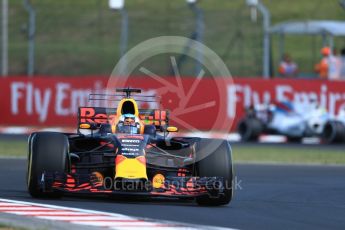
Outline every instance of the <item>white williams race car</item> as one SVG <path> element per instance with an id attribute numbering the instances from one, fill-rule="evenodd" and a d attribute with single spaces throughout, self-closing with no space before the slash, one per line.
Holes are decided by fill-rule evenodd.
<path id="1" fill-rule="evenodd" d="M 299 105 L 288 102 L 279 102 L 275 103 L 258 105 L 247 108 L 245 117 L 238 123 L 238 131 L 243 141 L 256 141 L 261 134 L 272 134 L 285 135 L 289 141 L 300 141 L 304 137 L 321 136 L 323 132 L 325 124 L 330 120 L 330 116 L 325 109 L 321 107 L 316 103 L 312 102 L 307 104 Z"/>

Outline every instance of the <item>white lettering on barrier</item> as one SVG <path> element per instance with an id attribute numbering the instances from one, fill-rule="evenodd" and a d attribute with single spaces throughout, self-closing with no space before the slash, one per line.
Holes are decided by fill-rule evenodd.
<path id="1" fill-rule="evenodd" d="M 324 85 L 321 85 L 320 101 L 320 103 L 321 107 L 326 108 L 327 106 L 327 86 L 323 84 Z"/>
<path id="2" fill-rule="evenodd" d="M 68 108 L 64 108 L 63 106 L 65 99 L 68 99 L 67 89 L 68 91 L 70 88 L 70 84 L 66 83 L 58 83 L 56 86 L 56 94 L 55 111 L 56 115 L 67 116 L 71 113 L 70 112 Z"/>
<path id="3" fill-rule="evenodd" d="M 337 101 L 340 101 L 343 97 L 345 100 L 345 95 L 344 93 L 342 98 L 342 95 L 339 93 L 330 93 L 329 96 L 329 111 L 332 115 L 336 115 L 336 105 Z"/>
<path id="4" fill-rule="evenodd" d="M 48 88 L 43 91 L 43 99 L 41 96 L 41 90 L 33 87 L 32 83 L 14 82 L 11 85 L 11 114 L 15 115 L 19 114 L 19 104 L 21 99 L 25 98 L 25 110 L 26 114 L 31 115 L 35 112 L 39 117 L 39 122 L 43 122 L 46 120 L 49 109 L 49 104 L 51 96 L 51 90 Z M 32 109 L 35 108 L 35 111 Z"/>
<path id="5" fill-rule="evenodd" d="M 274 93 L 276 95 L 271 95 L 269 91 L 264 91 L 263 93 L 253 90 L 250 85 L 240 84 L 234 84 L 232 85 L 228 85 L 227 90 L 228 105 L 227 108 L 227 114 L 230 119 L 234 119 L 236 105 L 239 105 L 243 107 L 247 107 L 253 104 L 267 103 L 271 101 L 271 98 L 277 101 L 291 101 L 296 104 L 296 109 L 310 106 L 310 103 L 319 103 L 323 108 L 327 108 L 330 114 L 335 116 L 341 109 L 345 107 L 345 93 L 336 93 L 328 91 L 327 85 L 322 84 L 319 91 L 295 91 L 292 86 L 288 85 L 281 84 L 275 86 Z"/>
<path id="6" fill-rule="evenodd" d="M 31 83 L 28 83 L 26 89 L 26 110 L 27 114 L 31 115 L 32 113 L 33 115 L 33 87 Z"/>
<path id="7" fill-rule="evenodd" d="M 60 82 L 55 85 L 55 91 L 49 88 L 40 89 L 34 86 L 34 83 L 28 82 L 15 81 L 10 84 L 11 115 L 17 115 L 24 112 L 27 115 L 37 115 L 40 122 L 42 123 L 46 121 L 50 110 L 50 106 L 55 109 L 55 114 L 59 116 L 69 116 L 77 113 L 79 105 L 80 106 L 92 105 L 88 101 L 89 95 L 92 91 L 92 89 L 73 89 L 71 83 Z M 95 83 L 95 88 L 98 93 L 105 91 L 102 87 L 102 83 L 99 81 Z M 97 100 L 93 105 L 100 106 L 104 106 Z M 22 106 L 24 107 L 25 111 L 19 111 Z M 106 103 L 102 102 L 105 107 Z M 56 100 L 54 101 L 54 95 Z M 52 93 L 55 92 L 55 95 Z"/>
<path id="8" fill-rule="evenodd" d="M 26 86 L 25 85 L 23 82 L 13 82 L 11 85 L 11 112 L 14 116 L 15 115 L 19 113 L 19 107 L 18 103 L 19 99 L 23 97 L 23 93 L 19 90 L 22 89 Z"/>
<path id="9" fill-rule="evenodd" d="M 262 100 L 260 100 L 260 94 L 254 91 L 253 94 L 253 100 L 254 104 L 260 104 L 269 103 L 271 101 L 271 97 L 270 93 L 266 91 L 263 93 Z"/>
<path id="10" fill-rule="evenodd" d="M 277 85 L 276 88 L 276 98 L 274 98 L 278 101 L 289 101 L 289 99 L 286 94 L 288 93 L 292 94 L 293 92 L 293 90 L 291 86 L 287 85 Z"/>
<path id="11" fill-rule="evenodd" d="M 46 119 L 48 114 L 49 104 L 51 96 L 51 91 L 50 89 L 46 89 L 43 94 L 43 101 L 42 99 L 40 94 L 41 94 L 39 89 L 35 89 L 34 91 L 35 103 L 35 110 L 39 116 L 39 120 L 40 122 L 44 122 Z"/>
<path id="12" fill-rule="evenodd" d="M 308 104 L 312 101 L 318 101 L 318 95 L 314 92 L 308 92 L 300 91 L 302 92 L 294 93 L 293 96 L 293 101 L 297 103 L 304 104 Z"/>
<path id="13" fill-rule="evenodd" d="M 72 114 L 76 114 L 79 106 L 83 106 L 87 105 L 89 96 L 91 90 L 72 90 L 71 93 L 71 107 L 70 111 Z"/>
<path id="14" fill-rule="evenodd" d="M 237 102 L 240 101 L 237 95 L 237 92 L 241 90 L 242 88 L 241 86 L 233 84 L 229 85 L 228 84 L 227 91 L 227 99 L 228 103 L 227 110 L 227 114 L 230 119 L 232 119 L 235 117 L 236 107 Z"/>
<path id="15" fill-rule="evenodd" d="M 83 106 L 94 106 L 98 107 L 100 106 L 107 107 L 107 102 L 98 100 L 89 102 L 89 94 L 94 91 L 98 93 L 106 93 L 106 89 L 101 88 L 103 87 L 102 82 L 96 81 L 94 85 L 95 90 L 90 88 L 78 89 L 73 89 L 71 85 L 67 83 L 58 83 L 56 86 L 56 94 L 55 111 L 57 115 L 66 116 L 73 115 L 77 113 L 78 107 Z"/>

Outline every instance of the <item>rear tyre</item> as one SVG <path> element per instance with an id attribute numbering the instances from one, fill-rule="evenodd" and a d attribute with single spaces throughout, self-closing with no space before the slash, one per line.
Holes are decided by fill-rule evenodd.
<path id="1" fill-rule="evenodd" d="M 31 134 L 28 140 L 29 142 L 28 160 L 27 177 L 27 185 L 28 191 L 32 197 L 59 197 L 63 194 L 56 192 L 44 192 L 40 185 L 40 180 L 43 172 L 59 172 L 63 173 L 68 171 L 69 163 L 69 144 L 67 136 L 60 133 L 48 132 L 39 132 Z"/>
<path id="2" fill-rule="evenodd" d="M 241 137 L 241 140 L 244 141 L 257 141 L 259 137 L 259 136 L 263 131 L 263 125 L 261 121 L 255 118 L 246 118 L 242 120 L 241 120 L 238 125 L 238 131 Z"/>
<path id="3" fill-rule="evenodd" d="M 199 205 L 208 206 L 216 206 L 229 204 L 232 199 L 233 195 L 232 181 L 233 183 L 233 173 L 232 154 L 230 145 L 227 140 L 207 139 L 201 139 L 198 145 L 196 154 L 200 157 L 204 157 L 196 163 L 196 167 L 197 175 L 201 177 L 223 177 L 225 181 L 225 188 L 224 195 L 216 198 L 212 198 L 208 196 L 197 197 L 196 201 Z M 210 150 L 210 146 L 214 146 L 215 150 L 210 154 L 207 152 Z"/>
<path id="4" fill-rule="evenodd" d="M 336 121 L 330 121 L 325 124 L 322 136 L 323 141 L 324 141 L 329 144 L 334 143 L 338 143 L 345 142 L 345 126 L 342 122 Z"/>

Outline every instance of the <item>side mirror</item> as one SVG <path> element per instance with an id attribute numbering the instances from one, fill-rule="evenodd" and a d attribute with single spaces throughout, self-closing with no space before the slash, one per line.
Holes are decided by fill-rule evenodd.
<path id="1" fill-rule="evenodd" d="M 178 128 L 173 126 L 168 126 L 166 129 L 167 132 L 178 132 Z"/>

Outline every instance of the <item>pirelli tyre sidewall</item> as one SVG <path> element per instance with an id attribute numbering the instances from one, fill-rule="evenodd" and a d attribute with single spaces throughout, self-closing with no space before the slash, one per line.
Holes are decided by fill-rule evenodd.
<path id="1" fill-rule="evenodd" d="M 251 118 L 247 117 L 249 118 L 245 118 L 240 121 L 237 127 L 237 129 L 241 137 L 241 140 L 244 141 L 257 141 L 259 137 L 260 134 L 262 134 L 264 127 L 261 121 L 255 118 Z"/>
<path id="2" fill-rule="evenodd" d="M 216 139 L 201 139 L 197 144 L 197 149 L 196 154 L 199 155 L 208 154 L 205 158 L 201 156 L 201 160 L 196 163 L 196 172 L 197 176 L 204 177 L 223 177 L 225 181 L 225 189 L 224 196 L 220 196 L 216 198 L 212 198 L 209 196 L 205 196 L 199 197 L 195 200 L 199 205 L 210 206 L 216 206 L 229 204 L 232 199 L 233 195 L 233 179 L 234 175 L 232 157 L 232 152 L 231 147 L 228 141 L 224 140 Z M 214 145 L 215 142 L 219 142 L 218 147 L 213 153 L 210 154 L 202 152 L 206 149 L 208 145 Z"/>
<path id="3" fill-rule="evenodd" d="M 341 143 L 345 142 L 345 124 L 339 121 L 330 121 L 326 123 L 323 130 L 322 137 L 323 141 L 329 144 L 334 143 Z"/>
<path id="4" fill-rule="evenodd" d="M 39 182 L 42 176 L 42 172 L 68 172 L 70 163 L 69 158 L 69 146 L 68 137 L 64 134 L 52 132 L 37 132 L 30 135 L 28 141 L 28 155 L 27 178 L 27 185 L 28 191 L 32 197 L 60 197 L 62 194 L 55 192 L 44 192 L 41 188 Z"/>

